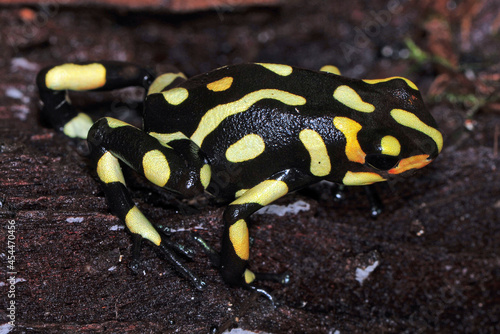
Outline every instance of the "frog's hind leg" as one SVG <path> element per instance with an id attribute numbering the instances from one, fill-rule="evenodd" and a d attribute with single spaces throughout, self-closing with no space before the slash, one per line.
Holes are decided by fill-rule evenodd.
<path id="1" fill-rule="evenodd" d="M 103 91 L 135 86 L 149 89 L 154 79 L 154 75 L 146 69 L 126 62 L 108 62 L 69 63 L 48 67 L 40 71 L 36 80 L 43 106 L 42 111 L 42 118 L 54 128 L 73 138 L 86 138 L 88 131 L 93 124 L 92 120 L 87 114 L 79 112 L 71 105 L 67 91 Z"/>
<path id="2" fill-rule="evenodd" d="M 151 182 L 172 192 L 191 197 L 204 191 L 204 186 L 202 182 L 202 174 L 207 173 L 204 169 L 206 162 L 200 157 L 188 158 L 162 142 L 139 129 L 119 120 L 111 118 L 103 118 L 96 122 L 91 128 L 88 135 L 91 159 L 96 169 L 98 177 L 102 184 L 111 211 L 123 221 L 134 237 L 133 255 L 138 255 L 142 239 L 149 240 L 178 271 L 198 288 L 202 289 L 205 284 L 189 271 L 182 263 L 177 254 L 191 255 L 190 251 L 170 241 L 166 236 L 167 229 L 160 226 L 154 226 L 141 212 L 133 202 L 127 189 L 120 166 L 120 162 L 125 163 L 137 172 L 143 175 Z"/>

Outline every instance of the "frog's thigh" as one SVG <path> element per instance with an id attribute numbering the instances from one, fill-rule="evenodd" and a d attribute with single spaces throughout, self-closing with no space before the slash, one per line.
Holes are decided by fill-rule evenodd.
<path id="1" fill-rule="evenodd" d="M 182 194 L 188 198 L 203 192 L 209 178 L 209 170 L 204 161 L 195 156 L 191 157 L 189 152 L 179 152 L 164 142 L 124 122 L 108 117 L 97 121 L 89 132 L 88 141 L 92 148 L 108 151 L 139 173 L 143 175 L 151 182 L 170 191 Z M 176 141 L 187 141 L 187 139 L 179 139 Z"/>

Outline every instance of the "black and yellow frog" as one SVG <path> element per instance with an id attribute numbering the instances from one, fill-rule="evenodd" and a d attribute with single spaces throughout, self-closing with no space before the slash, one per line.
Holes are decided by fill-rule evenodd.
<path id="1" fill-rule="evenodd" d="M 219 264 L 221 275 L 228 284 L 256 289 L 251 282 L 269 275 L 254 273 L 248 269 L 249 239 L 247 220 L 252 213 L 290 192 L 322 180 L 326 180 L 345 185 L 365 185 L 386 180 L 425 166 L 431 162 L 442 149 L 443 140 L 435 121 L 426 108 L 415 84 L 405 78 L 397 77 L 375 80 L 359 80 L 340 76 L 335 67 L 325 66 L 319 72 L 276 64 L 261 63 L 227 66 L 188 79 L 181 73 L 169 73 L 157 77 L 139 66 L 119 61 L 78 64 L 65 64 L 44 69 L 38 75 L 37 82 L 43 104 L 43 116 L 55 127 L 70 137 L 87 138 L 93 163 L 104 189 L 111 211 L 122 220 L 133 235 L 136 254 L 142 239 L 146 239 L 159 248 L 183 275 L 188 278 L 200 289 L 204 284 L 181 263 L 176 252 L 186 253 L 185 249 L 168 240 L 160 225 L 152 224 L 133 203 L 119 165 L 123 162 L 158 186 L 185 197 L 192 197 L 205 191 L 230 202 L 223 215 L 224 229 Z M 147 90 L 144 106 L 142 130 L 114 118 L 103 118 L 94 123 L 88 115 L 77 112 L 67 98 L 67 90 L 111 90 L 129 86 L 141 86 Z"/>

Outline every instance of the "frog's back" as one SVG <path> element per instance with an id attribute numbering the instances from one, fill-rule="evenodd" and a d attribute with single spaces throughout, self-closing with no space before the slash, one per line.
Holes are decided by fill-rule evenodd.
<path id="1" fill-rule="evenodd" d="M 304 117 L 316 114 L 327 112 L 318 107 L 326 100 L 332 100 L 333 89 L 344 81 L 358 81 L 323 72 L 318 72 L 296 68 L 287 65 L 269 64 L 242 64 L 224 67 L 190 78 L 168 92 L 159 93 L 148 96 L 144 122 L 145 130 L 159 132 L 180 131 L 190 138 L 200 126 L 203 126 L 202 119 L 214 118 L 223 114 L 247 111 L 252 106 L 261 106 L 260 111 L 272 110 L 274 115 L 278 112 L 287 114 L 291 113 L 296 115 L 299 109 Z M 184 99 L 179 104 L 165 103 L 165 95 L 178 92 L 184 90 Z"/>

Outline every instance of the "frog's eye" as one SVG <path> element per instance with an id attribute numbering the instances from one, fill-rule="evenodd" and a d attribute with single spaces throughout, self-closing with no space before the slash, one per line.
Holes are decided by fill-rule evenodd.
<path id="1" fill-rule="evenodd" d="M 368 154 L 365 159 L 366 163 L 372 167 L 379 170 L 389 170 L 396 166 L 399 162 L 400 160 L 397 156 L 393 156 L 384 154 Z"/>

